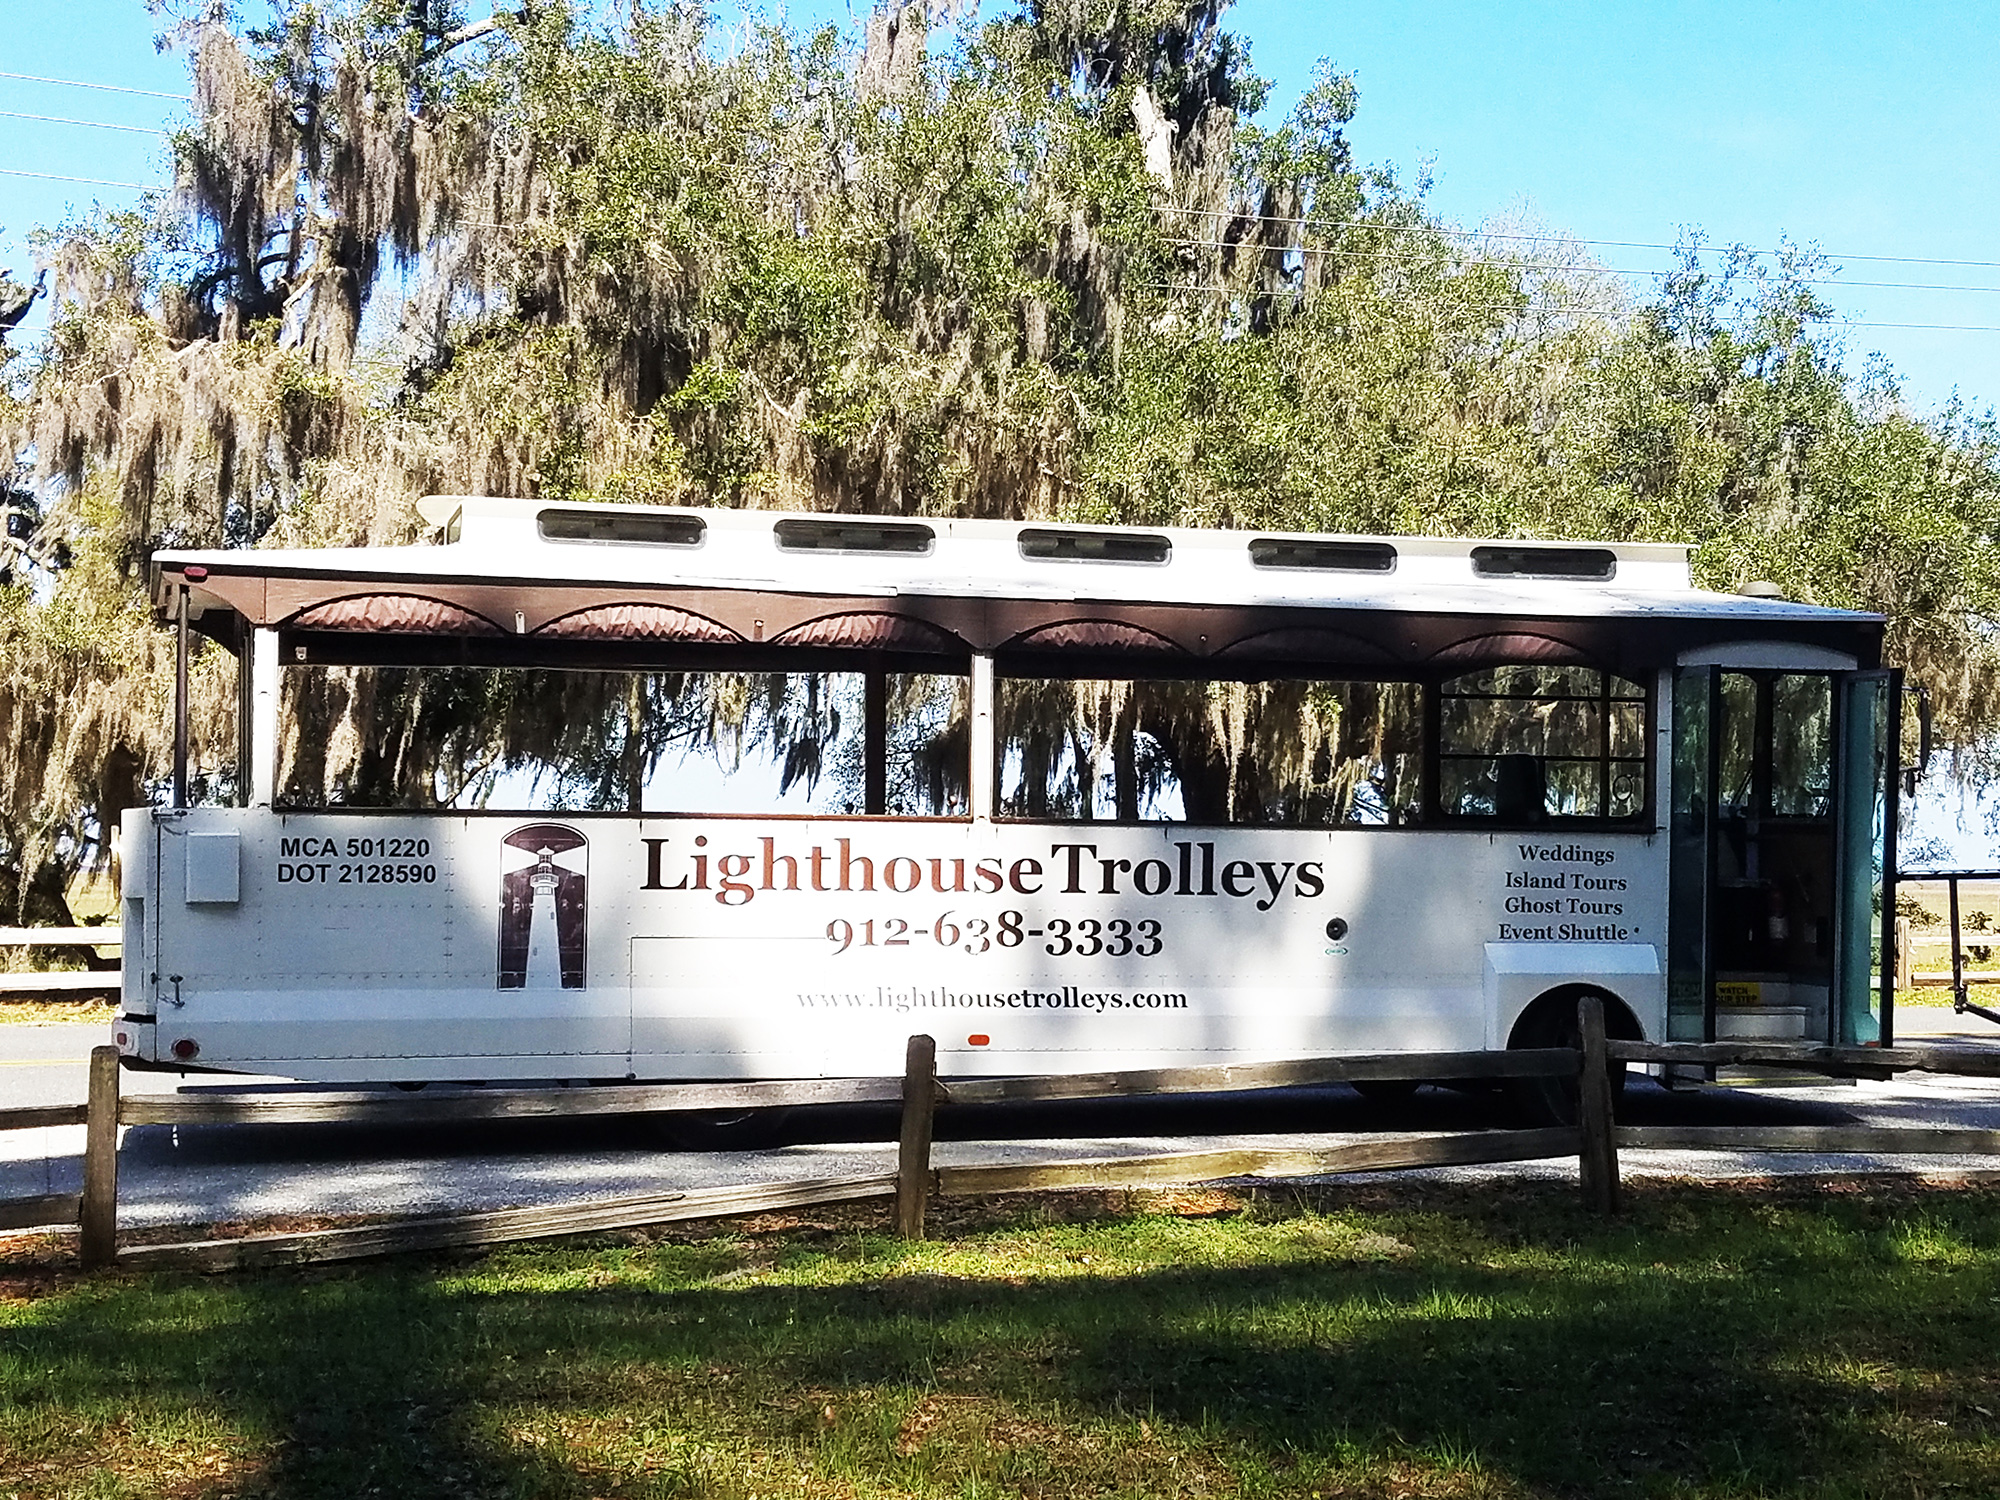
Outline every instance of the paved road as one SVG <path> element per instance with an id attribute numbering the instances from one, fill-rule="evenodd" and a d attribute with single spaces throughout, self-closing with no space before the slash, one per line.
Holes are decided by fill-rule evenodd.
<path id="1" fill-rule="evenodd" d="M 843 1107 L 797 1112 L 775 1148 L 756 1150 L 674 1150 L 657 1121 L 644 1118 L 498 1123 L 437 1129 L 414 1141 L 409 1131 L 346 1126 L 135 1128 L 123 1132 L 119 1220 L 127 1227 L 196 1223 L 271 1215 L 413 1212 L 516 1206 L 727 1184 L 892 1171 L 896 1117 L 891 1107 Z M 1513 1124 L 1499 1100 L 1427 1088 L 1406 1103 L 1386 1106 L 1331 1086 L 1275 1094 L 958 1109 L 939 1116 L 939 1163 L 1129 1155 L 1241 1145 L 1322 1147 L 1386 1132 L 1460 1130 Z M 2000 1130 L 2000 1081 L 1908 1075 L 1892 1083 L 1814 1084 L 1777 1090 L 1719 1088 L 1670 1093 L 1635 1079 L 1620 1116 L 1634 1124 L 1946 1124 Z M 88 1049 L 103 1037 L 96 1027 L 0 1025 L 0 1104 L 61 1103 L 82 1099 Z M 1632 1174 L 1717 1176 L 1832 1170 L 1990 1170 L 1991 1158 L 1871 1158 L 1739 1153 L 1626 1152 L 1623 1167 Z M 81 1127 L 0 1134 L 0 1198 L 76 1190 L 80 1182 Z M 1946 1027 L 1950 1039 L 2000 1047 L 2000 1029 L 1938 1013 L 1904 1018 L 1903 1039 L 1922 1040 L 1914 1022 Z M 1441 1177 L 1574 1176 L 1573 1160 L 1440 1170 Z M 127 1090 L 170 1091 L 182 1082 L 173 1075 L 126 1074 Z"/>

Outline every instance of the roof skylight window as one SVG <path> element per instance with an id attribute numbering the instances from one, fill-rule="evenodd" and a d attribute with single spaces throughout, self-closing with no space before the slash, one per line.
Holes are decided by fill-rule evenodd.
<path id="1" fill-rule="evenodd" d="M 1509 577 L 1577 581 L 1610 581 L 1616 574 L 1616 554 L 1608 548 L 1490 545 L 1473 547 L 1471 554 L 1474 573 L 1482 577 Z"/>
<path id="2" fill-rule="evenodd" d="M 1248 545 L 1253 566 L 1261 568 L 1384 573 L 1394 572 L 1398 560 L 1397 549 L 1391 544 L 1379 542 L 1282 538 L 1255 538 Z"/>
<path id="3" fill-rule="evenodd" d="M 778 548 L 788 551 L 821 551 L 908 554 L 927 554 L 932 550 L 936 534 L 931 526 L 915 523 L 849 520 L 837 518 L 789 518 L 778 521 L 774 529 Z"/>
<path id="4" fill-rule="evenodd" d="M 543 509 L 536 514 L 540 537 L 554 541 L 648 545 L 693 546 L 701 544 L 708 525 L 700 516 L 573 509 Z"/>
<path id="5" fill-rule="evenodd" d="M 1019 551 L 1024 558 L 1036 560 L 1067 560 L 1154 564 L 1164 564 L 1170 560 L 1172 549 L 1171 539 L 1163 535 L 1145 533 L 1039 528 L 1028 528 L 1018 533 Z"/>

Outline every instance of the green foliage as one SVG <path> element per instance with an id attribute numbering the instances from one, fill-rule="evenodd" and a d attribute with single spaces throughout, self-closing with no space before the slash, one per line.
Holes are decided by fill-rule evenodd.
<path id="1" fill-rule="evenodd" d="M 1327 63 L 1285 119 L 1259 119 L 1267 95 L 1219 0 L 1030 0 L 931 34 L 921 5 L 875 16 L 858 53 L 837 32 L 718 28 L 700 6 L 634 7 L 619 21 L 555 0 L 476 23 L 440 0 L 279 0 L 265 26 L 184 31 L 196 83 L 197 118 L 175 138 L 184 196 L 68 227 L 44 240 L 58 304 L 50 336 L 11 364 L 5 430 L 56 527 L 114 560 L 106 587 L 129 590 L 142 551 L 157 542 L 335 544 L 408 537 L 414 497 L 436 491 L 1336 530 L 1658 539 L 1691 544 L 1700 581 L 1724 589 L 1767 578 L 1801 601 L 1885 611 L 1892 657 L 1930 685 L 1949 741 L 1975 751 L 2000 727 L 2000 667 L 1990 624 L 2000 610 L 2000 429 L 1983 410 L 1912 414 L 1879 364 L 1852 371 L 1811 284 L 1828 270 L 1817 256 L 1695 253 L 1641 306 L 1568 245 L 1520 255 L 1441 223 L 1387 172 L 1356 167 L 1344 132 L 1360 104 L 1353 79 Z M 41 814 L 24 767 L 0 764 L 0 824 L 23 828 Z M 158 746 L 157 692 L 126 681 L 124 742 Z"/>

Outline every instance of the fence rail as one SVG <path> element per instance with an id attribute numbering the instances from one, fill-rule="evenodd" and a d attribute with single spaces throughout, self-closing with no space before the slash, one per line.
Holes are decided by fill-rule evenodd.
<path id="1" fill-rule="evenodd" d="M 79 1223 L 81 1209 L 81 1194 L 56 1194 L 17 1199 L 0 1200 L 0 1229 L 13 1230 Z"/>
<path id="2" fill-rule="evenodd" d="M 1659 1126 L 1617 1127 L 1614 1137 L 1620 1149 L 1804 1152 L 1832 1155 L 2000 1155 L 2000 1131 L 1938 1128 L 1761 1125 L 1757 1126 Z"/>
<path id="3" fill-rule="evenodd" d="M 122 988 L 122 970 L 87 971 L 69 970 L 65 971 L 9 972 L 0 973 L 0 996 L 12 994 L 116 992 Z"/>
<path id="4" fill-rule="evenodd" d="M 63 946 L 122 947 L 122 930 L 116 926 L 39 927 L 0 927 L 0 946 Z"/>
<path id="5" fill-rule="evenodd" d="M 370 1090 L 316 1092 L 215 1090 L 169 1095 L 132 1095 L 119 1100 L 118 1119 L 124 1125 L 313 1124 L 440 1125 L 494 1120 L 898 1102 L 904 1098 L 902 1078 L 873 1078 L 559 1088 L 504 1088 L 457 1092 L 388 1094 Z M 1328 1083 L 1419 1078 L 1572 1077 L 1579 1067 L 1579 1055 L 1568 1048 L 1497 1053 L 1378 1054 L 1254 1065 L 1230 1065 L 1117 1073 L 936 1081 L 939 1103 L 957 1106 L 1185 1094 L 1245 1092 Z"/>
<path id="6" fill-rule="evenodd" d="M 226 1269 L 459 1247 L 890 1196 L 899 1233 L 921 1239 L 932 1197 L 1073 1188 L 1128 1188 L 1248 1177 L 1277 1178 L 1575 1157 L 1585 1202 L 1600 1213 L 1618 1211 L 1620 1149 L 1817 1152 L 1831 1155 L 2000 1155 L 2000 1131 L 1798 1126 L 1615 1126 L 1610 1066 L 1621 1061 L 1707 1067 L 1747 1063 L 1829 1074 L 1884 1076 L 1903 1071 L 2000 1077 L 2000 1051 L 1959 1047 L 1864 1048 L 1791 1045 L 1777 1042 L 1651 1043 L 1607 1039 L 1599 1000 L 1579 1001 L 1580 1047 L 1511 1052 L 1395 1054 L 1058 1077 L 939 1080 L 931 1038 L 911 1037 L 903 1077 L 675 1085 L 481 1090 L 446 1094 L 231 1092 L 119 1096 L 119 1059 L 113 1047 L 93 1049 L 88 1104 L 0 1110 L 0 1130 L 83 1124 L 86 1128 L 83 1192 L 0 1202 L 0 1230 L 76 1223 L 83 1264 Z M 293 1234 L 126 1247 L 117 1244 L 117 1127 L 122 1124 L 426 1124 L 891 1101 L 902 1107 L 898 1167 L 894 1175 L 773 1183 L 438 1217 Z M 1577 1078 L 1579 1121 L 1571 1127 L 1381 1137 L 1324 1149 L 1248 1148 L 1032 1163 L 932 1165 L 934 1112 L 976 1104 L 1234 1092 L 1321 1083 L 1405 1078 Z"/>
<path id="7" fill-rule="evenodd" d="M 1752 1040 L 1700 1043 L 1656 1043 L 1614 1040 L 1607 1042 L 1608 1056 L 1614 1061 L 1675 1064 L 1708 1067 L 1753 1064 L 1841 1076 L 1884 1076 L 1903 1071 L 1920 1071 L 1967 1076 L 2000 1076 L 2000 1051 L 1978 1047 L 1899 1047 L 1835 1046 Z"/>
<path id="8" fill-rule="evenodd" d="M 427 1250 L 470 1248 L 526 1240 L 887 1197 L 895 1191 L 896 1177 L 884 1174 L 877 1176 L 721 1188 L 603 1200 L 588 1204 L 479 1212 L 304 1233 L 124 1247 L 117 1256 L 120 1266 L 208 1271 L 351 1259 Z"/>
<path id="9" fill-rule="evenodd" d="M 118 1101 L 118 1122 L 125 1125 L 264 1124 L 316 1124 L 429 1125 L 679 1111 L 735 1110 L 829 1104 L 894 1103 L 901 1099 L 901 1080 L 886 1078 L 667 1085 L 620 1085 L 580 1088 L 501 1088 L 442 1093 L 243 1091 L 200 1091 L 171 1095 L 131 1095 Z"/>
<path id="10" fill-rule="evenodd" d="M 0 972 L 0 997 L 23 994 L 116 992 L 122 985 L 122 969 Z M 74 926 L 70 927 L 0 927 L 0 947 L 67 947 L 122 948 L 121 930 L 114 926 Z"/>

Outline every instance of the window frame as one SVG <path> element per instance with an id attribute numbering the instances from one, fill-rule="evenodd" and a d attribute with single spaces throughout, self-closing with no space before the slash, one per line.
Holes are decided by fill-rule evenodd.
<path id="1" fill-rule="evenodd" d="M 1100 657 L 1082 672 L 1045 672 L 1035 660 L 995 661 L 995 697 L 1005 681 L 1055 681 L 1094 678 L 1140 682 L 1253 683 L 1294 682 L 1410 687 L 1419 694 L 1414 796 L 1398 800 L 1412 811 L 1405 821 L 1304 823 L 1244 822 L 1203 818 L 1036 816 L 1005 812 L 1000 805 L 1006 744 L 996 713 L 990 782 L 995 805 L 944 813 L 841 812 L 772 810 L 710 814 L 746 818 L 873 818 L 897 821 L 959 823 L 986 819 L 1010 825 L 1135 827 L 1174 827 L 1296 833 L 1433 831 L 1650 833 L 1657 830 L 1660 702 L 1657 670 L 1630 675 L 1587 662 L 1546 663 L 1505 661 L 1422 670 L 1359 670 L 1305 660 L 1233 670 L 1220 661 L 1195 670 L 1190 662 L 1116 662 Z M 1594 755 L 1539 757 L 1545 761 L 1600 765 L 1600 806 L 1609 801 L 1612 772 L 1628 765 L 1640 775 L 1641 795 L 1637 810 L 1627 816 L 1556 814 L 1525 822 L 1477 813 L 1447 813 L 1441 805 L 1444 761 L 1492 758 L 1442 749 L 1446 683 L 1484 670 L 1551 665 L 1580 668 L 1599 674 L 1598 692 L 1589 696 L 1566 695 L 1564 700 L 1598 705 L 1597 751 Z M 1641 705 L 1643 748 L 1638 756 L 1612 755 L 1613 707 L 1621 703 Z M 857 659 L 852 666 L 823 664 L 793 670 L 882 678 L 888 661 Z M 395 811 L 395 805 L 301 802 L 291 811 Z M 967 676 L 947 666 L 897 663 L 896 670 L 945 677 Z M 649 665 L 608 663 L 589 669 L 617 674 L 669 670 Z M 1760 795 L 1768 799 L 1769 733 L 1761 733 Z M 1767 712 L 1771 680 L 1783 673 L 1745 672 L 1762 680 L 1760 713 Z M 513 812 L 600 815 L 600 810 L 529 807 Z M 1614 677 L 1638 688 L 1637 696 L 1613 696 Z M 1775 821 L 1808 826 L 1823 819 L 1788 814 Z M 1527 695 L 1465 693 L 1453 697 L 1533 699 Z M 747 671 L 749 667 L 688 667 L 692 671 Z M 968 789 L 978 781 L 967 762 Z M 602 815 L 630 815 L 606 809 Z"/>
<path id="2" fill-rule="evenodd" d="M 1655 672 L 1633 677 L 1591 662 L 1499 662 L 1431 676 L 1426 708 L 1423 827 L 1499 831 L 1566 831 L 1649 832 L 1657 827 L 1656 802 L 1658 689 Z M 1444 760 L 1490 760 L 1496 756 L 1443 751 L 1445 683 L 1480 672 L 1508 666 L 1557 666 L 1598 672 L 1601 690 L 1595 696 L 1563 695 L 1553 701 L 1594 703 L 1599 706 L 1598 750 L 1595 756 L 1542 756 L 1535 759 L 1568 764 L 1597 764 L 1600 768 L 1599 808 L 1608 807 L 1613 767 L 1627 765 L 1638 766 L 1642 791 L 1638 809 L 1627 815 L 1546 814 L 1537 820 L 1525 821 L 1475 813 L 1447 812 L 1442 803 Z M 1636 757 L 1611 755 L 1612 705 L 1633 702 L 1642 704 L 1642 753 Z M 1641 689 L 1638 697 L 1612 697 L 1609 687 L 1614 676 Z M 1453 694 L 1487 700 L 1522 697 L 1526 695 Z"/>
<path id="3" fill-rule="evenodd" d="M 1298 832 L 1545 831 L 1648 833 L 1657 829 L 1658 673 L 1643 670 L 1635 677 L 1590 663 L 1499 662 L 1443 672 L 1339 672 L 1302 662 L 1286 670 L 1264 669 L 1247 673 L 1192 674 L 1185 671 L 1127 671 L 1114 680 L 1137 681 L 1167 680 L 1272 682 L 1288 680 L 1412 685 L 1420 694 L 1421 727 L 1418 753 L 1416 813 L 1406 822 L 1292 825 L 1181 819 L 1103 817 L 1086 820 L 1097 826 L 1168 826 L 1206 829 L 1227 828 Z M 1579 667 L 1599 674 L 1598 694 L 1569 700 L 1599 704 L 1598 753 L 1588 757 L 1542 757 L 1547 760 L 1600 766 L 1600 806 L 1607 805 L 1614 768 L 1631 766 L 1639 776 L 1641 793 L 1637 810 L 1627 815 L 1550 815 L 1536 821 L 1524 822 L 1477 814 L 1447 814 L 1441 806 L 1444 683 L 1495 667 L 1542 665 Z M 1642 749 L 1638 756 L 1612 755 L 1612 706 L 1621 703 L 1639 703 L 1642 711 Z M 991 815 L 996 822 L 1061 826 L 1078 820 L 1004 813 L 997 805 L 1005 743 L 996 722 L 994 780 L 996 803 Z M 1614 696 L 1610 688 L 1615 677 L 1638 688 L 1637 696 Z M 1001 678 L 1048 680 L 1028 671 L 1002 669 Z M 1487 759 L 1468 755 L 1448 758 Z"/>
<path id="4" fill-rule="evenodd" d="M 1421 831 L 1428 826 L 1423 812 L 1428 783 L 1426 728 L 1433 691 L 1425 675 L 1377 671 L 1333 671 L 1306 661 L 1280 669 L 1265 665 L 1250 671 L 1191 672 L 1185 669 L 1106 671 L 1086 674 L 1043 675 L 1002 665 L 996 674 L 995 695 L 993 822 L 1013 826 L 1173 827 L 1206 830 L 1239 830 L 1270 833 L 1387 832 Z M 1419 693 L 1419 725 L 1414 770 L 1418 783 L 1408 821 L 1376 823 L 1261 823 L 1206 819 L 1108 816 L 1082 819 L 1003 812 L 999 806 L 1006 742 L 999 720 L 998 702 L 1001 683 L 1008 680 L 1053 681 L 1100 680 L 1134 682 L 1189 682 L 1201 684 L 1293 682 L 1413 686 Z"/>
<path id="5" fill-rule="evenodd" d="M 1748 807 L 1729 806 L 1721 815 L 1729 818 L 1754 819 L 1787 827 L 1830 825 L 1836 820 L 1836 790 L 1840 773 L 1839 684 L 1843 674 L 1831 669 L 1723 667 L 1718 670 L 1717 690 L 1719 699 L 1726 702 L 1722 681 L 1732 675 L 1752 681 L 1755 691 L 1751 735 L 1751 793 Z M 1776 766 L 1775 685 L 1779 677 L 1808 677 L 1824 679 L 1829 695 L 1826 807 L 1820 814 L 1775 812 L 1773 796 Z M 1719 722 L 1714 731 L 1720 740 L 1722 727 Z M 1718 808 L 1722 807 L 1717 786 Z"/>

